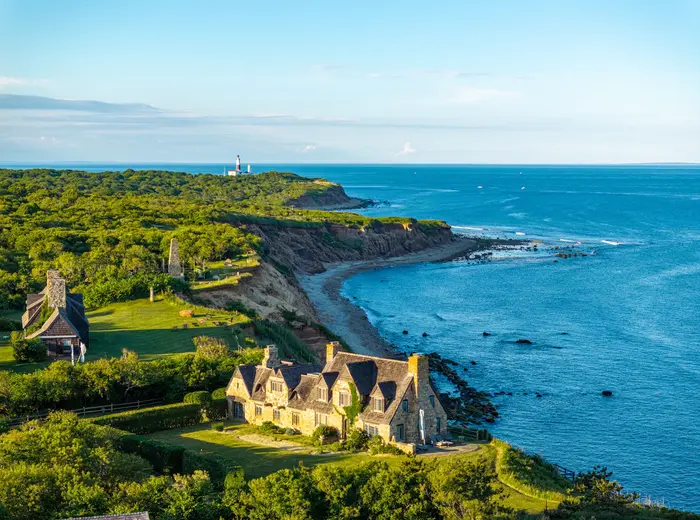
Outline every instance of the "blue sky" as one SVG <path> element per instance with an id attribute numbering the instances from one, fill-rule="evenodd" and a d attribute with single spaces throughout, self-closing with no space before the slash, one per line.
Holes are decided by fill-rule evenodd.
<path id="1" fill-rule="evenodd" d="M 700 162 L 700 0 L 514 0 L 419 2 L 291 2 L 137 1 L 101 2 L 0 0 L 0 161 L 230 162 L 238 152 L 246 162 L 583 163 L 676 161 Z"/>

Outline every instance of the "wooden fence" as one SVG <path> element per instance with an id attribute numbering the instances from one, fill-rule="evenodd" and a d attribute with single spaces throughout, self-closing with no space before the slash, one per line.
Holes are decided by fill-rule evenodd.
<path id="1" fill-rule="evenodd" d="M 558 474 L 566 478 L 572 482 L 572 483 L 575 481 L 576 477 L 576 472 L 560 465 L 555 463 L 553 465 L 556 470 Z"/>
<path id="2" fill-rule="evenodd" d="M 115 404 L 109 403 L 69 410 L 65 410 L 81 417 L 87 416 L 102 415 L 154 406 L 163 403 L 163 399 L 149 399 Z M 45 418 L 54 410 L 32 415 L 22 416 L 11 418 L 9 422 L 11 427 L 15 427 L 32 420 Z"/>
<path id="3" fill-rule="evenodd" d="M 492 437 L 489 431 L 485 429 L 474 429 L 456 426 L 449 426 L 448 430 L 456 440 L 479 442 L 482 441 L 489 442 L 492 438 Z"/>

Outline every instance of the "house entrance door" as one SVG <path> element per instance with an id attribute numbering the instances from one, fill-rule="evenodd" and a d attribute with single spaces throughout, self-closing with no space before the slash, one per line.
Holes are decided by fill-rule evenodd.
<path id="1" fill-rule="evenodd" d="M 342 440 L 346 439 L 348 426 L 347 417 L 343 416 L 342 421 L 342 425 L 341 438 Z"/>

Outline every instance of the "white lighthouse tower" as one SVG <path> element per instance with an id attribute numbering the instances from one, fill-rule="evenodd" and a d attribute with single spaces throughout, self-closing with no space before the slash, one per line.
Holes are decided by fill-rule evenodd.
<path id="1" fill-rule="evenodd" d="M 241 164 L 240 155 L 237 155 L 236 164 L 235 170 L 228 170 L 228 175 L 231 176 L 236 176 L 242 173 L 241 170 Z"/>

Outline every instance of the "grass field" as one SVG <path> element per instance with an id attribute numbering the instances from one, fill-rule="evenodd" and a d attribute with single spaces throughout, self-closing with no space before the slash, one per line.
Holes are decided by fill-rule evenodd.
<path id="1" fill-rule="evenodd" d="M 222 325 L 216 326 L 213 322 L 228 323 L 246 323 L 248 318 L 238 313 L 211 309 L 190 305 L 178 300 L 157 299 L 152 304 L 147 298 L 131 301 L 111 304 L 87 313 L 90 326 L 90 336 L 91 340 L 86 359 L 92 360 L 104 357 L 119 357 L 123 348 L 136 351 L 142 359 L 147 360 L 170 355 L 194 351 L 193 337 L 203 335 L 227 339 L 231 347 L 237 347 L 231 328 L 226 328 Z M 49 362 L 18 364 L 14 361 L 11 348 L 8 341 L 0 341 L 0 369 L 28 372 L 47 366 Z M 195 313 L 192 318 L 184 318 L 178 315 L 180 310 L 193 309 Z M 204 319 L 204 323 L 199 324 L 198 319 Z M 182 328 L 186 322 L 189 328 Z"/>
<path id="2" fill-rule="evenodd" d="M 249 443 L 237 437 L 248 429 L 248 425 L 237 423 L 227 423 L 226 433 L 213 431 L 208 423 L 195 426 L 164 431 L 149 435 L 154 439 L 218 457 L 231 464 L 241 466 L 248 478 L 257 478 L 282 469 L 295 467 L 301 460 L 305 466 L 312 467 L 321 464 L 333 464 L 349 466 L 379 458 L 389 464 L 399 464 L 408 457 L 400 456 L 384 455 L 373 457 L 365 453 L 344 453 L 314 454 L 307 450 L 295 451 Z M 503 504 L 514 509 L 535 513 L 543 511 L 546 505 L 553 509 L 557 504 L 524 495 L 503 484 Z M 471 459 L 485 458 L 490 464 L 495 465 L 496 451 L 492 445 L 481 445 L 478 451 L 449 456 L 463 457 Z M 439 464 L 444 457 L 437 457 L 434 463 Z"/>

